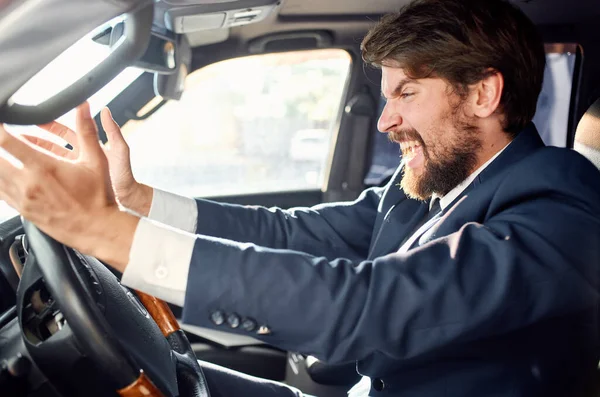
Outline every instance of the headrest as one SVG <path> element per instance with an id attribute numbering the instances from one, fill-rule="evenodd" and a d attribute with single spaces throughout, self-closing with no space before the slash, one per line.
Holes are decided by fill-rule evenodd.
<path id="1" fill-rule="evenodd" d="M 574 149 L 581 153 L 591 161 L 600 169 L 600 98 L 595 101 L 585 113 L 578 124 L 575 137 Z"/>

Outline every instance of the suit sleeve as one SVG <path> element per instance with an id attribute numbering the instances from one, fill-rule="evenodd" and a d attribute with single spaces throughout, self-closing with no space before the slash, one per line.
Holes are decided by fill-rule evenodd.
<path id="1" fill-rule="evenodd" d="M 209 200 L 197 199 L 198 210 L 197 234 L 211 236 L 236 241 L 250 243 L 269 248 L 293 250 L 333 258 L 343 255 L 352 258 L 366 258 L 376 217 L 384 188 L 373 188 L 365 190 L 354 202 L 329 203 L 307 208 L 294 208 L 287 210 L 282 209 L 217 203 Z"/>
<path id="2" fill-rule="evenodd" d="M 184 321 L 201 326 L 216 327 L 210 320 L 211 312 L 220 311 L 252 319 L 270 331 L 268 335 L 252 335 L 283 349 L 302 352 L 332 363 L 361 359 L 374 352 L 381 352 L 395 359 L 409 358 L 445 346 L 509 332 L 545 319 L 591 308 L 598 304 L 598 276 L 596 267 L 600 260 L 600 192 L 597 186 L 588 182 L 599 176 L 586 160 L 569 157 L 562 168 L 544 169 L 544 162 L 519 169 L 519 175 L 509 175 L 499 186 L 483 223 L 466 223 L 457 231 L 402 254 L 395 253 L 369 261 L 356 261 L 346 258 L 330 260 L 322 256 L 239 243 L 217 238 L 201 237 L 196 240 L 191 261 L 183 317 Z M 541 169 L 548 175 L 541 179 L 538 174 Z"/>

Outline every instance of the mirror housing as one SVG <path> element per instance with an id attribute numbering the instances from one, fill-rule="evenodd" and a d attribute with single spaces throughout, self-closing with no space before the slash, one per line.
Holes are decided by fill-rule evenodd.
<path id="1" fill-rule="evenodd" d="M 160 32 L 153 28 L 150 33 L 148 45 L 143 55 L 133 62 L 131 66 L 140 68 L 146 71 L 164 74 L 170 74 L 175 72 L 177 68 L 177 60 L 178 44 L 176 38 L 167 34 Z M 124 33 L 124 22 L 122 22 L 105 32 L 103 36 L 96 36 L 95 41 L 102 44 L 106 44 L 112 47 L 116 45 Z"/>
<path id="2" fill-rule="evenodd" d="M 154 90 L 156 95 L 169 100 L 179 100 L 181 97 L 185 87 L 185 81 L 188 74 L 191 69 L 192 55 L 192 51 L 186 35 L 178 35 L 175 56 L 176 69 L 170 74 L 161 74 L 160 72 L 156 72 L 154 76 Z"/>

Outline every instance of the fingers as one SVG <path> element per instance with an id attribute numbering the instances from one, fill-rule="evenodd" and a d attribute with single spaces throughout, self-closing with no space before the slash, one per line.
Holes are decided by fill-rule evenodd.
<path id="1" fill-rule="evenodd" d="M 72 146 L 76 149 L 77 137 L 76 133 L 67 127 L 55 121 L 46 124 L 38 125 L 38 127 L 43 129 L 63 139 Z"/>
<path id="2" fill-rule="evenodd" d="M 97 127 L 94 120 L 91 115 L 89 105 L 86 101 L 84 103 L 77 107 L 76 114 L 76 126 L 77 134 L 80 150 L 91 159 L 99 159 L 99 156 L 105 156 L 98 140 Z"/>
<path id="3" fill-rule="evenodd" d="M 77 155 L 75 152 L 64 147 L 47 140 L 38 137 L 27 135 L 22 135 L 23 138 L 29 142 L 49 152 L 59 156 L 65 158 L 73 160 L 76 159 Z"/>
<path id="4" fill-rule="evenodd" d="M 11 134 L 0 124 L 0 147 L 6 150 L 10 154 L 25 165 L 34 164 L 43 164 L 47 159 L 42 153 L 22 140 Z"/>
<path id="5" fill-rule="evenodd" d="M 114 143 L 121 143 L 125 144 L 125 141 L 121 132 L 120 128 L 113 118 L 111 112 L 109 108 L 104 108 L 101 113 L 101 122 L 105 132 L 107 133 L 108 140 L 111 145 Z"/>

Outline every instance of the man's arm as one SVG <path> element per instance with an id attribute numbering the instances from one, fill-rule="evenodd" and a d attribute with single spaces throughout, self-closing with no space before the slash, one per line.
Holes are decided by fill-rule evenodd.
<path id="1" fill-rule="evenodd" d="M 122 282 L 130 287 L 147 292 L 169 302 L 182 306 L 184 302 L 185 290 L 191 257 L 196 237 L 187 231 L 196 229 L 185 223 L 191 219 L 181 215 L 184 207 L 190 212 L 197 206 L 200 213 L 198 231 L 203 235 L 256 244 L 269 248 L 294 250 L 333 259 L 341 256 L 357 260 L 366 258 L 376 215 L 383 188 L 367 189 L 358 199 L 350 203 L 335 203 L 306 208 L 283 210 L 278 208 L 252 207 L 218 203 L 206 200 L 194 200 L 156 190 L 149 219 L 142 219 L 137 228 L 131 249 L 129 264 L 123 274 Z M 179 229 L 182 233 L 177 233 L 168 227 L 161 227 L 156 222 Z M 149 271 L 148 264 L 155 264 Z"/>
<path id="2" fill-rule="evenodd" d="M 397 358 L 408 358 L 454 343 L 461 343 L 504 333 L 530 325 L 541 320 L 592 308 L 597 306 L 599 281 L 596 267 L 600 259 L 600 191 L 580 177 L 582 172 L 598 174 L 585 160 L 569 156 L 567 161 L 553 160 L 566 165 L 552 181 L 573 181 L 567 185 L 540 183 L 535 187 L 536 172 L 544 167 L 535 164 L 520 174 L 508 176 L 490 206 L 486 220 L 482 223 L 467 223 L 457 231 L 403 254 L 394 253 L 371 261 L 355 261 L 345 258 L 333 260 L 300 252 L 268 248 L 211 237 L 189 236 L 188 244 L 193 244 L 187 285 L 171 285 L 185 302 L 182 320 L 192 324 L 215 328 L 210 315 L 217 310 L 254 321 L 268 331 L 265 336 L 252 331 L 252 335 L 278 347 L 310 354 L 329 362 L 340 362 L 360 359 L 376 351 Z M 248 333 L 240 328 L 232 329 L 225 323 L 222 327 L 230 331 Z M 169 250 L 165 245 L 156 250 Z"/>
<path id="3" fill-rule="evenodd" d="M 380 200 L 386 188 L 375 188 L 367 189 L 353 202 L 323 204 L 312 207 L 285 209 L 220 203 L 203 199 L 192 199 L 152 188 L 150 193 L 140 193 L 139 197 L 146 197 L 136 202 L 151 202 L 147 217 L 158 222 L 180 229 L 186 232 L 257 244 L 265 247 L 295 250 L 333 258 L 343 255 L 350 258 L 366 258 Z M 134 205 L 127 207 L 144 216 L 143 212 L 136 210 Z"/>
<path id="4" fill-rule="evenodd" d="M 286 209 L 216 203 L 208 200 L 197 200 L 198 218 L 196 233 L 245 243 L 250 243 L 269 248 L 294 250 L 332 258 L 343 256 L 354 259 L 366 258 L 381 198 L 386 188 L 372 188 L 365 190 L 354 202 L 327 203 L 311 207 Z"/>

